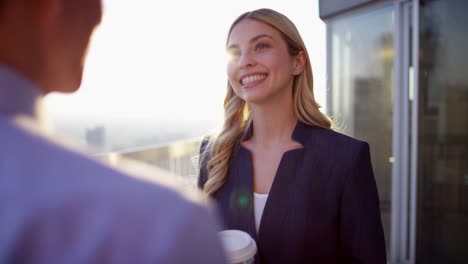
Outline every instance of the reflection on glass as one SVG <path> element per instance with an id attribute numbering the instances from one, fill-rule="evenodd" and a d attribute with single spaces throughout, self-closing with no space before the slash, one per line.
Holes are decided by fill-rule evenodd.
<path id="1" fill-rule="evenodd" d="M 331 45 L 332 92 L 331 109 L 332 115 L 337 124 L 339 130 L 347 134 L 367 141 L 370 145 L 374 172 L 378 187 L 381 203 L 381 211 L 387 246 L 389 247 L 391 184 L 392 140 L 392 117 L 393 113 L 392 94 L 393 66 L 393 9 L 391 5 L 370 12 L 366 11 L 362 14 L 336 20 L 330 23 Z"/>
<path id="2" fill-rule="evenodd" d="M 431 0 L 421 6 L 420 23 L 420 71 L 419 148 L 418 201 L 416 256 L 416 263 L 426 264 L 439 263 L 468 263 L 468 75 L 466 71 L 468 67 L 468 54 L 465 49 L 468 42 L 468 18 L 466 14 L 468 7 L 468 2 L 463 0 Z"/>

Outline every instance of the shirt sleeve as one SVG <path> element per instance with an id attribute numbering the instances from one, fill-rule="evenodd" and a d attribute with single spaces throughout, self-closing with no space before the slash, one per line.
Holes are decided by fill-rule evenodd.
<path id="1" fill-rule="evenodd" d="M 212 208 L 209 204 L 195 202 L 179 199 L 168 199 L 161 196 L 160 200 L 120 199 L 110 201 L 96 200 L 86 198 L 63 204 L 64 206 L 41 210 L 27 218 L 19 217 L 15 238 L 10 241 L 7 255 L 0 251 L 0 259 L 2 263 L 80 263 L 101 264 L 110 263 L 114 264 L 135 263 L 182 263 L 226 263 L 225 254 L 217 234 L 220 230 L 219 225 Z"/>
<path id="2" fill-rule="evenodd" d="M 174 243 L 167 253 L 168 259 L 160 259 L 153 263 L 211 263 L 215 264 L 220 263 L 227 263 L 225 254 L 217 234 L 220 231 L 218 223 L 214 216 L 214 213 L 208 213 L 204 210 L 195 209 L 187 219 L 186 223 L 180 226 L 180 232 L 177 232 L 178 237 L 174 237 Z"/>

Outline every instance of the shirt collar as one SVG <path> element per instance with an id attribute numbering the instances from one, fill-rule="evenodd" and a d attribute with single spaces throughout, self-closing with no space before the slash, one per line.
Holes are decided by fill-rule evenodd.
<path id="1" fill-rule="evenodd" d="M 314 130 L 315 129 L 321 129 L 318 127 L 314 126 L 305 124 L 298 120 L 292 134 L 292 139 L 300 143 L 305 146 L 309 139 L 313 133 L 310 132 Z M 247 130 L 242 138 L 242 142 L 250 138 L 253 134 L 253 123 L 252 121 L 247 129 Z"/>
<path id="2" fill-rule="evenodd" d="M 0 65 L 0 114 L 13 115 L 26 115 L 35 118 L 37 118 L 40 102 L 42 98 L 40 91 L 35 84 L 28 80 L 12 69 L 4 65 Z"/>

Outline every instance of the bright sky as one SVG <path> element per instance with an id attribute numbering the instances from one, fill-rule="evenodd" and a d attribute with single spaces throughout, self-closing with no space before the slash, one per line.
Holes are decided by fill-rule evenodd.
<path id="1" fill-rule="evenodd" d="M 325 80 L 326 72 L 325 25 L 318 16 L 318 0 L 238 0 L 234 1 L 190 0 L 157 1 L 151 0 L 106 0 L 103 21 L 96 33 L 89 53 L 82 87 L 77 93 L 70 95 L 50 95 L 46 100 L 46 110 L 53 121 L 64 119 L 71 120 L 78 118 L 97 121 L 118 119 L 143 120 L 153 122 L 172 120 L 203 122 L 222 122 L 222 106 L 227 82 L 225 46 L 227 31 L 233 20 L 243 12 L 264 7 L 272 8 L 288 16 L 297 26 L 308 48 L 314 73 L 316 98 L 325 107 Z"/>

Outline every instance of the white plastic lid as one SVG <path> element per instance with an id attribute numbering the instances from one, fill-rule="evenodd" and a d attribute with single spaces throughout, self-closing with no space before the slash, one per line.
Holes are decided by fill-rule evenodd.
<path id="1" fill-rule="evenodd" d="M 227 254 L 230 263 L 241 263 L 250 259 L 254 257 L 257 251 L 257 247 L 255 242 L 248 233 L 240 230 L 225 230 L 218 233 L 222 242 L 224 248 Z"/>

